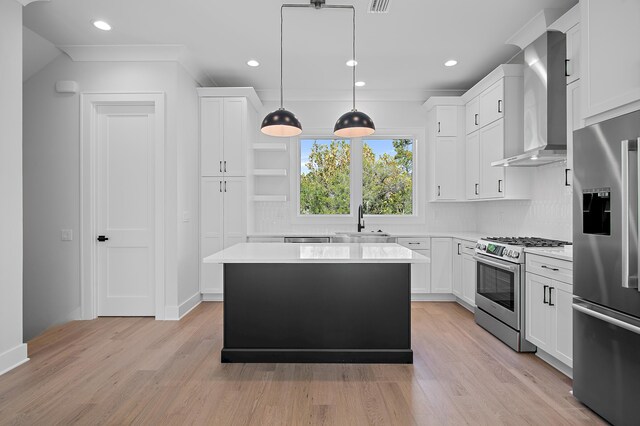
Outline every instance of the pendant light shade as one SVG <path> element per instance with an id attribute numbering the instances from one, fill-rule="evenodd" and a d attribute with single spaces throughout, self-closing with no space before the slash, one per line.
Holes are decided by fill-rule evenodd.
<path id="1" fill-rule="evenodd" d="M 261 126 L 261 130 L 264 134 L 277 137 L 290 137 L 299 135 L 302 131 L 302 127 L 299 121 L 293 113 L 283 108 L 280 108 L 268 114 L 264 119 Z"/>
<path id="2" fill-rule="evenodd" d="M 337 121 L 334 127 L 334 134 L 339 137 L 346 138 L 353 138 L 369 136 L 375 132 L 375 126 L 371 118 L 366 114 L 357 110 L 356 107 L 356 69 L 357 65 L 356 56 L 356 14 L 354 6 L 350 6 L 353 12 L 352 56 L 353 65 L 352 70 L 352 110 L 342 115 Z"/>
<path id="3" fill-rule="evenodd" d="M 368 115 L 355 109 L 344 114 L 339 118 L 334 127 L 334 134 L 340 137 L 349 138 L 369 136 L 375 132 L 375 125 Z"/>

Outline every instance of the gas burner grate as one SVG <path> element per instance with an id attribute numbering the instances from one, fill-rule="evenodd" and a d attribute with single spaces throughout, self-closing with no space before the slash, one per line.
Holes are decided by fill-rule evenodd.
<path id="1" fill-rule="evenodd" d="M 488 241 L 492 241 L 515 246 L 534 247 L 562 247 L 566 245 L 571 245 L 571 243 L 566 241 L 556 240 L 534 237 L 488 237 L 483 239 Z"/>

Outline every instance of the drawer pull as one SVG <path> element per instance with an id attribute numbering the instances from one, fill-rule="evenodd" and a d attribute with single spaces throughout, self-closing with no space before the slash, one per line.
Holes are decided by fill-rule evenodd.
<path id="1" fill-rule="evenodd" d="M 560 270 L 557 268 L 550 267 L 545 265 L 541 265 L 541 268 L 548 269 L 556 272 Z"/>

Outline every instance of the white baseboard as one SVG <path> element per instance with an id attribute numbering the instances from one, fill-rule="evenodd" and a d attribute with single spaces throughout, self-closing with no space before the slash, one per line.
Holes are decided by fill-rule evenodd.
<path id="1" fill-rule="evenodd" d="M 23 343 L 1 354 L 0 355 L 0 376 L 13 369 L 29 361 L 29 359 L 27 356 L 27 344 Z"/>
<path id="2" fill-rule="evenodd" d="M 223 294 L 217 293 L 206 293 L 202 294 L 202 301 L 210 301 L 219 302 L 223 301 Z"/>
<path id="3" fill-rule="evenodd" d="M 184 302 L 178 306 L 167 306 L 165 309 L 165 320 L 170 321 L 178 321 L 198 305 L 202 300 L 201 294 L 198 292 L 192 296 Z"/>
<path id="4" fill-rule="evenodd" d="M 567 365 L 557 359 L 548 353 L 538 348 L 536 354 L 537 358 L 538 357 L 568 377 L 573 379 L 573 369 Z"/>
<path id="5" fill-rule="evenodd" d="M 450 302 L 456 300 L 454 294 L 440 293 L 428 293 L 424 294 L 411 294 L 411 301 L 416 302 Z"/>
<path id="6" fill-rule="evenodd" d="M 465 301 L 458 297 L 456 297 L 456 302 L 460 305 L 468 310 L 473 313 L 475 313 L 475 307 L 471 305 Z"/>

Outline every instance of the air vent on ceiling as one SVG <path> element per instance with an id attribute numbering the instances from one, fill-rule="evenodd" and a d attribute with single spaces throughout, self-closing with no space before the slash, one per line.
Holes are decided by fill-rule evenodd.
<path id="1" fill-rule="evenodd" d="M 390 5 L 390 0 L 370 0 L 368 11 L 370 13 L 387 13 Z"/>

